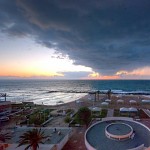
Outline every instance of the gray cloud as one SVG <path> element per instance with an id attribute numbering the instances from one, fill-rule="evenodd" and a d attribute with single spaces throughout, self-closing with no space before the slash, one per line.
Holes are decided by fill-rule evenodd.
<path id="1" fill-rule="evenodd" d="M 5 32 L 13 36 L 23 36 L 32 35 L 35 39 L 35 41 L 47 47 L 54 48 L 59 52 L 69 56 L 71 59 L 75 60 L 75 64 L 85 65 L 91 67 L 95 70 L 103 74 L 113 74 L 119 70 L 130 70 L 149 65 L 150 63 L 149 55 L 150 49 L 150 1 L 148 0 L 102 0 L 94 0 L 90 1 L 82 0 L 77 0 L 73 1 L 67 0 L 18 0 L 14 1 L 8 0 L 0 0 L 0 28 L 1 32 Z"/>
<path id="2" fill-rule="evenodd" d="M 65 77 L 60 77 L 61 80 L 62 79 L 83 79 L 87 78 L 87 76 L 91 73 L 89 72 L 83 72 L 79 71 L 81 72 L 59 72 L 65 75 L 63 76 Z M 57 80 L 59 77 L 57 76 L 56 76 Z M 54 78 L 55 78 L 55 77 L 54 76 Z"/>

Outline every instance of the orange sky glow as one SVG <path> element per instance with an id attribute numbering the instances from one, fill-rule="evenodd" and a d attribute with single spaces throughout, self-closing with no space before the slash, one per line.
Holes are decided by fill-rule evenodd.
<path id="1" fill-rule="evenodd" d="M 42 68 L 33 66 L 28 66 L 30 67 L 25 66 L 21 68 L 20 67 L 16 67 L 16 68 L 12 66 L 2 66 L 1 65 L 0 70 L 1 68 L 0 77 L 10 77 L 27 78 L 33 78 L 31 77 L 40 78 L 47 78 L 52 79 L 57 77 L 62 78 L 60 77 L 65 77 L 65 75 L 63 73 L 52 71 L 46 67 Z M 116 74 L 112 75 L 101 75 L 100 73 L 96 72 L 92 72 L 88 74 L 84 77 L 81 79 L 90 79 L 105 80 L 122 79 L 127 79 L 131 78 L 132 80 L 133 76 L 135 79 L 139 77 L 146 76 L 150 76 L 150 67 L 143 67 L 145 68 L 140 68 L 133 70 L 129 72 L 124 70 L 119 70 L 121 71 L 116 72 Z"/>

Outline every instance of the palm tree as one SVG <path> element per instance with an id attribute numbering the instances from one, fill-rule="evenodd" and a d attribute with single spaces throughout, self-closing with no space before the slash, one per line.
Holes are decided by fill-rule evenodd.
<path id="1" fill-rule="evenodd" d="M 99 97 L 100 91 L 98 90 L 97 92 L 98 96 L 98 100 L 99 102 Z"/>
<path id="2" fill-rule="evenodd" d="M 44 136 L 44 131 L 40 131 L 42 130 L 40 128 L 39 130 L 35 128 L 31 130 L 29 130 L 22 135 L 21 134 L 18 146 L 19 147 L 23 145 L 24 145 L 28 144 L 26 148 L 24 149 L 26 150 L 30 148 L 31 146 L 32 150 L 37 150 L 38 147 L 39 149 L 39 144 L 42 143 L 40 144 L 45 144 L 41 141 L 43 140 L 49 137 L 50 136 Z"/>
<path id="3" fill-rule="evenodd" d="M 94 92 L 95 96 L 95 103 L 96 101 L 97 97 L 96 99 L 97 93 L 98 92 Z"/>
<path id="4" fill-rule="evenodd" d="M 11 135 L 8 133 L 2 133 L 1 129 L 0 132 L 0 141 L 4 142 L 8 139 L 11 139 Z"/>
<path id="5" fill-rule="evenodd" d="M 111 99 L 111 95 L 112 93 L 110 88 L 107 92 L 108 99 Z"/>

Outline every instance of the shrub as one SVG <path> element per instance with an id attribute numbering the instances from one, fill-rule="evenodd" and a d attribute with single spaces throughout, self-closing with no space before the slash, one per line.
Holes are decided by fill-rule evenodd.
<path id="1" fill-rule="evenodd" d="M 64 120 L 65 123 L 70 123 L 71 119 L 69 116 L 66 116 Z"/>
<path id="2" fill-rule="evenodd" d="M 90 122 L 92 117 L 91 110 L 89 108 L 85 107 L 81 107 L 78 111 L 75 117 L 76 122 L 77 122 L 82 125 L 83 125 L 85 124 L 87 127 Z"/>
<path id="3" fill-rule="evenodd" d="M 100 117 L 103 118 L 107 116 L 107 109 L 102 109 L 100 113 Z"/>

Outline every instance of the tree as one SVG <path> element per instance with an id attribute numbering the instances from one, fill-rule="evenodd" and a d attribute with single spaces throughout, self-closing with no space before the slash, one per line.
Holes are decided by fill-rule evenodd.
<path id="1" fill-rule="evenodd" d="M 98 90 L 97 92 L 98 96 L 98 100 L 99 102 L 99 97 L 100 91 Z"/>
<path id="2" fill-rule="evenodd" d="M 111 95 L 112 93 L 110 88 L 107 92 L 108 99 L 111 99 Z"/>
<path id="3" fill-rule="evenodd" d="M 11 135 L 8 133 L 2 133 L 1 129 L 0 132 L 0 141 L 4 142 L 8 139 L 11 139 Z"/>
<path id="4" fill-rule="evenodd" d="M 94 92 L 95 96 L 95 102 L 97 99 L 97 92 Z"/>
<path id="5" fill-rule="evenodd" d="M 71 117 L 67 116 L 66 116 L 64 120 L 65 123 L 70 123 L 71 119 L 72 121 Z"/>
<path id="6" fill-rule="evenodd" d="M 38 147 L 39 149 L 39 144 L 42 143 L 40 144 L 45 144 L 41 141 L 43 140 L 49 137 L 50 136 L 44 136 L 44 131 L 41 131 L 41 129 L 37 129 L 35 128 L 31 130 L 29 130 L 22 135 L 21 134 L 18 146 L 19 147 L 23 145 L 24 145 L 28 144 L 26 148 L 24 149 L 26 150 L 30 148 L 31 146 L 32 150 L 37 150 Z"/>
<path id="7" fill-rule="evenodd" d="M 90 122 L 92 117 L 91 110 L 89 108 L 85 107 L 81 107 L 78 111 L 75 117 L 75 119 L 78 123 L 83 124 L 87 125 L 85 126 L 87 127 Z"/>

